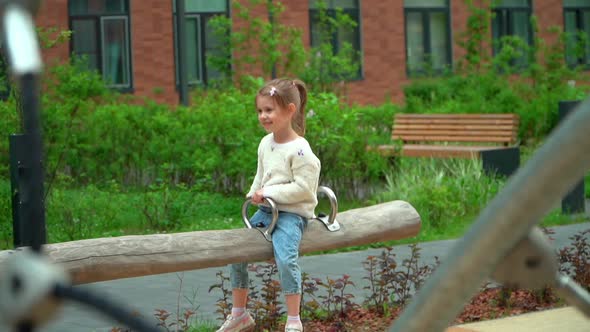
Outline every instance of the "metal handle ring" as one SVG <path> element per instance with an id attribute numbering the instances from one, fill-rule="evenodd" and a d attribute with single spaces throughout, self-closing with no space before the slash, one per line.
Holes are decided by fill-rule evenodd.
<path id="1" fill-rule="evenodd" d="M 275 202 L 271 199 L 265 197 L 264 200 L 269 204 L 272 211 L 272 218 L 271 222 L 268 227 L 264 228 L 257 227 L 253 227 L 250 222 L 248 215 L 248 209 L 252 202 L 252 199 L 248 198 L 242 205 L 242 217 L 243 221 L 247 228 L 254 228 L 260 231 L 263 235 L 267 241 L 272 242 L 272 238 L 271 235 L 276 225 L 279 216 L 279 212 Z"/>
<path id="2" fill-rule="evenodd" d="M 336 196 L 334 192 L 329 188 L 325 186 L 319 186 L 317 192 L 318 194 L 322 193 L 326 195 L 330 201 L 330 205 L 331 207 L 330 212 L 326 220 L 326 215 L 320 213 L 316 219 L 317 219 L 324 223 L 326 227 L 327 227 L 329 231 L 336 231 L 340 229 L 340 225 L 336 219 L 336 216 L 338 212 L 338 204 Z"/>

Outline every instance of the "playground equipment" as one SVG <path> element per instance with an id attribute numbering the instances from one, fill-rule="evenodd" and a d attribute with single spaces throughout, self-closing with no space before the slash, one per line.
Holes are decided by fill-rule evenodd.
<path id="1" fill-rule="evenodd" d="M 122 307 L 100 296 L 74 288 L 72 284 L 225 265 L 246 260 L 264 260 L 273 256 L 269 241 L 261 241 L 258 232 L 250 229 L 151 235 L 77 241 L 42 246 L 44 239 L 43 183 L 41 161 L 41 140 L 38 109 L 38 77 L 41 71 L 40 53 L 36 41 L 31 15 L 38 6 L 38 1 L 0 0 L 0 9 L 12 71 L 23 94 L 24 125 L 26 133 L 25 165 L 20 169 L 27 185 L 21 192 L 22 203 L 19 210 L 30 227 L 42 225 L 41 230 L 28 238 L 30 249 L 0 252 L 0 318 L 21 332 L 30 331 L 50 319 L 59 300 L 67 299 L 87 304 L 138 331 L 159 331 Z M 583 175 L 590 165 L 590 141 L 586 136 L 590 129 L 590 98 L 565 121 L 531 160 L 511 178 L 503 190 L 482 213 L 471 229 L 427 282 L 394 325 L 392 331 L 442 331 L 458 313 L 462 306 L 488 276 L 494 276 L 501 281 L 515 284 L 538 286 L 534 281 L 540 278 L 555 285 L 568 301 L 590 316 L 590 295 L 567 278 L 556 274 L 552 249 L 548 250 L 546 240 L 533 226 Z M 420 228 L 420 216 L 408 202 L 395 201 L 339 214 L 337 224 L 331 213 L 324 226 L 311 222 L 301 244 L 302 253 L 414 236 Z M 339 224 L 340 230 L 331 233 L 334 227 Z"/>
<path id="2" fill-rule="evenodd" d="M 336 219 L 336 217 L 338 210 L 338 205 L 336 195 L 330 188 L 323 186 L 318 186 L 318 193 L 322 193 L 326 195 L 330 202 L 331 211 L 328 215 L 321 213 L 316 217 L 312 218 L 310 221 L 316 220 L 323 223 L 329 231 L 334 232 L 340 230 L 340 225 Z M 264 228 L 256 227 L 263 235 L 267 241 L 271 242 L 272 239 L 271 235 L 275 227 L 278 220 L 278 216 L 279 212 L 274 201 L 266 197 L 266 201 L 270 207 L 273 215 L 272 220 L 268 227 Z M 248 208 L 251 203 L 251 199 L 247 199 L 242 206 L 242 219 L 247 228 L 252 229 L 253 227 L 250 222 L 248 215 Z"/>
<path id="3" fill-rule="evenodd" d="M 259 230 L 244 228 L 225 230 L 217 230 L 163 234 L 136 235 L 82 240 L 43 245 L 43 253 L 50 262 L 59 266 L 66 272 L 73 284 L 81 284 L 157 274 L 224 266 L 245 261 L 266 261 L 273 257 L 272 244 L 261 236 Z M 394 201 L 368 207 L 344 211 L 337 215 L 341 229 L 335 232 L 329 231 L 322 222 L 309 221 L 300 246 L 301 254 L 406 238 L 417 235 L 420 228 L 420 215 L 409 203 L 402 201 Z M 7 272 L 6 265 L 14 256 L 25 253 L 23 249 L 0 251 L 0 277 Z"/>

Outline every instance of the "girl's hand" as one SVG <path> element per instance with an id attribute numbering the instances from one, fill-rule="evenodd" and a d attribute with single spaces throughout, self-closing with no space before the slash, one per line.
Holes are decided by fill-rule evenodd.
<path id="1" fill-rule="evenodd" d="M 262 204 L 264 201 L 263 191 L 264 190 L 260 189 L 256 191 L 252 197 L 252 202 L 255 204 Z"/>

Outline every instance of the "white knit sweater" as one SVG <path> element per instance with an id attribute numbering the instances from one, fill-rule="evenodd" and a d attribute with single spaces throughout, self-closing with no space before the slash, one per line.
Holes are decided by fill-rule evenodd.
<path id="1" fill-rule="evenodd" d="M 279 144 L 274 141 L 274 137 L 272 133 L 265 136 L 261 141 L 258 148 L 258 165 L 256 175 L 247 197 L 251 198 L 258 189 L 263 188 L 263 196 L 273 199 L 280 211 L 291 212 L 309 218 L 314 217 L 314 210 L 318 202 L 317 193 L 321 164 L 319 160 L 312 151 L 308 142 L 302 136 L 288 143 Z"/>

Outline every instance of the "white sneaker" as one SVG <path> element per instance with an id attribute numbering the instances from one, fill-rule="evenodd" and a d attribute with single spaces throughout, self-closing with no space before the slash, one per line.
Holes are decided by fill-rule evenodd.
<path id="1" fill-rule="evenodd" d="M 243 314 L 237 317 L 233 317 L 231 314 L 227 316 L 226 320 L 222 325 L 216 332 L 247 332 L 253 331 L 255 326 L 255 322 L 247 310 Z"/>
<path id="2" fill-rule="evenodd" d="M 284 332 L 303 332 L 303 327 L 301 323 L 288 323 L 290 324 L 286 324 Z"/>

